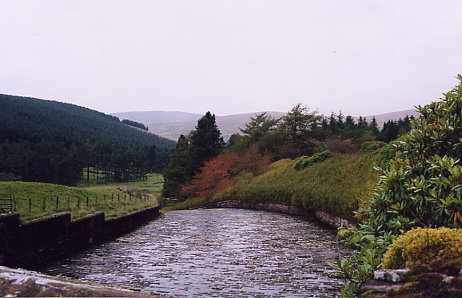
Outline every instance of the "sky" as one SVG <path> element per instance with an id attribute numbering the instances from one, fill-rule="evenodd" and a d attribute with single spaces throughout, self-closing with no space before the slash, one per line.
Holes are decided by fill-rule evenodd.
<path id="1" fill-rule="evenodd" d="M 298 102 L 323 114 L 340 111 L 353 115 L 371 115 L 404 110 L 436 100 L 457 84 L 456 74 L 462 73 L 462 0 L 278 0 L 65 0 L 0 0 L 0 93 L 63 101 L 108 113 L 135 111 L 180 111 L 203 114 L 207 111 L 220 115 L 265 111 L 287 111 Z"/>

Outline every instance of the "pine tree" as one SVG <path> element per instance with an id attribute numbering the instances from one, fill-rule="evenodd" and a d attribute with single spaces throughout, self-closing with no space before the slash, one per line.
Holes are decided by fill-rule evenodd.
<path id="1" fill-rule="evenodd" d="M 301 154 L 312 154 L 314 143 L 311 141 L 316 138 L 321 130 L 321 124 L 322 116 L 318 115 L 317 112 L 310 112 L 307 107 L 304 107 L 299 103 L 290 110 L 287 115 L 282 117 L 282 121 L 279 126 L 279 130 L 283 135 L 286 140 L 294 145 L 299 149 Z"/>
<path id="2" fill-rule="evenodd" d="M 162 194 L 165 197 L 178 197 L 180 192 L 181 186 L 188 181 L 189 177 L 191 177 L 190 156 L 190 146 L 189 141 L 184 135 L 180 135 L 176 147 L 169 163 L 167 167 L 163 170 L 164 180 L 164 184 Z"/>
<path id="3" fill-rule="evenodd" d="M 245 128 L 240 130 L 242 133 L 250 138 L 250 143 L 258 141 L 263 135 L 269 131 L 273 130 L 275 126 L 276 126 L 280 119 L 275 119 L 269 115 L 265 112 L 252 116 L 250 122 L 246 124 Z"/>
<path id="4" fill-rule="evenodd" d="M 375 137 L 379 137 L 378 136 L 380 132 L 375 116 L 372 119 L 371 123 L 369 125 L 369 129 Z"/>
<path id="5" fill-rule="evenodd" d="M 191 169 L 194 175 L 202 166 L 204 162 L 208 161 L 219 154 L 224 147 L 224 142 L 221 136 L 221 134 L 216 124 L 215 115 L 213 115 L 208 111 L 201 119 L 199 119 L 195 130 L 191 133 Z"/>
<path id="6" fill-rule="evenodd" d="M 345 128 L 353 130 L 356 128 L 356 125 L 354 120 L 352 116 L 348 115 L 345 119 Z"/>

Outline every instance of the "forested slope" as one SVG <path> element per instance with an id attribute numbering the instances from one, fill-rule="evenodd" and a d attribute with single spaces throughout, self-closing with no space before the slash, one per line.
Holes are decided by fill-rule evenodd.
<path id="1" fill-rule="evenodd" d="M 118 118 L 79 106 L 53 101 L 0 94 L 0 171 L 3 177 L 15 177 L 27 181 L 36 181 L 66 184 L 74 184 L 80 179 L 83 167 L 96 167 L 111 172 L 116 180 L 130 179 L 134 174 L 138 175 L 148 171 L 159 171 L 167 164 L 168 150 L 174 146 L 174 142 L 161 137 L 134 129 L 120 123 Z"/>

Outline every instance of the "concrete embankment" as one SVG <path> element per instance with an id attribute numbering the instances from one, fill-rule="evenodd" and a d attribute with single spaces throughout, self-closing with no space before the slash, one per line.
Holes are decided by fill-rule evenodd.
<path id="1" fill-rule="evenodd" d="M 91 245 L 114 239 L 155 218 L 159 215 L 159 207 L 154 207 L 117 218 L 106 220 L 104 213 L 98 213 L 71 222 L 71 213 L 62 213 L 31 222 L 21 223 L 19 214 L 9 214 L 0 216 L 0 265 L 11 267 L 32 268 L 45 264 L 53 260 L 87 248 Z"/>
<path id="2" fill-rule="evenodd" d="M 59 277 L 53 277 L 22 269 L 14 269 L 0 266 L 0 296 L 5 297 L 54 297 L 58 296 L 73 297 L 154 297 L 151 295 L 127 290 L 105 287 L 85 282 Z"/>
<path id="3" fill-rule="evenodd" d="M 238 208 L 271 211 L 300 216 L 308 218 L 314 218 L 322 222 L 335 227 L 343 227 L 350 228 L 355 226 L 349 222 L 345 219 L 335 216 L 326 213 L 318 210 L 306 210 L 296 206 L 292 206 L 288 205 L 271 203 L 252 203 L 243 201 L 233 200 L 218 202 L 206 206 L 206 208 Z"/>

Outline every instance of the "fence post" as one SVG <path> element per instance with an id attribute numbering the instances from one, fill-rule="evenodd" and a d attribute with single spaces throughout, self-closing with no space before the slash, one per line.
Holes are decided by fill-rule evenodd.
<path id="1" fill-rule="evenodd" d="M 67 205 L 67 209 L 70 209 L 70 202 L 71 198 L 69 197 L 68 196 Z"/>
<path id="2" fill-rule="evenodd" d="M 56 197 L 56 203 L 55 210 L 57 211 L 59 207 L 59 197 Z"/>
<path id="3" fill-rule="evenodd" d="M 77 208 L 80 208 L 80 197 L 78 197 Z"/>
<path id="4" fill-rule="evenodd" d="M 33 199 L 29 198 L 29 213 L 33 212 L 32 211 L 32 200 Z"/>
<path id="5" fill-rule="evenodd" d="M 13 212 L 16 212 L 17 210 L 17 201 L 15 197 L 13 200 Z"/>
<path id="6" fill-rule="evenodd" d="M 42 207 L 44 212 L 46 209 L 46 198 L 43 198 Z"/>
<path id="7" fill-rule="evenodd" d="M 118 200 L 119 201 L 120 201 L 120 197 L 119 193 L 117 194 Z"/>
<path id="8" fill-rule="evenodd" d="M 89 197 L 86 197 L 86 205 L 88 208 L 89 204 Z"/>

